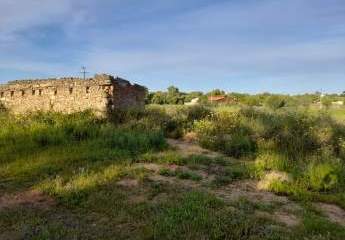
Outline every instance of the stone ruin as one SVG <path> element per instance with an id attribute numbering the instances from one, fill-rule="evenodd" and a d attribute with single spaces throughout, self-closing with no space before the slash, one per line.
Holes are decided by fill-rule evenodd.
<path id="1" fill-rule="evenodd" d="M 14 114 L 38 111 L 53 111 L 57 112 L 70 113 L 88 110 L 92 110 L 96 113 L 103 114 L 113 110 L 130 108 L 135 107 L 143 107 L 147 88 L 136 84 L 132 85 L 129 81 L 118 77 L 114 77 L 110 75 L 100 74 L 88 79 L 74 78 L 45 79 L 39 80 L 21 80 L 11 81 L 6 84 L 0 84 L 0 104 Z"/>

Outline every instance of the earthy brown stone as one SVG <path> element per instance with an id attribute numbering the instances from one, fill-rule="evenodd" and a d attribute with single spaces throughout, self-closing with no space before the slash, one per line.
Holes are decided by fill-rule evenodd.
<path id="1" fill-rule="evenodd" d="M 98 113 L 102 114 L 111 110 L 121 108 L 136 107 L 140 107 L 144 106 L 144 100 L 146 92 L 146 88 L 136 84 L 132 85 L 129 81 L 116 77 L 104 74 L 100 74 L 88 79 L 72 78 L 47 79 L 39 80 L 23 80 L 11 81 L 6 84 L 0 85 L 0 102 L 9 110 L 14 113 L 22 113 L 36 111 L 52 111 L 69 113 L 87 110 L 91 109 Z"/>

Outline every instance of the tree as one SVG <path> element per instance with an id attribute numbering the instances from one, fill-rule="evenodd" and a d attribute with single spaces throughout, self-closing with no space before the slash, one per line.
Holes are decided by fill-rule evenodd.
<path id="1" fill-rule="evenodd" d="M 179 93 L 180 93 L 178 88 L 174 86 L 170 86 L 166 89 L 168 90 L 168 95 L 179 95 Z"/>
<path id="2" fill-rule="evenodd" d="M 215 89 L 210 92 L 206 94 L 208 95 L 206 96 L 221 96 L 226 94 L 225 91 L 219 89 Z"/>
<path id="3" fill-rule="evenodd" d="M 174 86 L 169 86 L 167 90 L 168 90 L 166 98 L 166 102 L 169 104 L 184 104 L 184 96 L 180 93 L 178 88 Z"/>
<path id="4" fill-rule="evenodd" d="M 203 94 L 202 92 L 194 91 L 196 92 L 191 92 L 184 95 L 185 101 L 185 102 L 189 102 L 193 99 L 198 98 L 202 98 Z"/>
<path id="5" fill-rule="evenodd" d="M 154 93 L 153 94 L 153 95 L 151 99 L 151 103 L 156 104 L 165 104 L 167 102 L 167 98 L 166 93 L 159 91 Z"/>

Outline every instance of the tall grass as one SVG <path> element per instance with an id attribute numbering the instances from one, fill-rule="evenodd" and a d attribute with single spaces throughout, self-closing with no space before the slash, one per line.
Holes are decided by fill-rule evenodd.
<path id="1" fill-rule="evenodd" d="M 316 114 L 312 114 L 305 112 L 289 110 L 283 110 L 271 111 L 263 109 L 244 108 L 237 112 L 219 111 L 212 115 L 204 119 L 197 121 L 194 126 L 197 133 L 200 144 L 204 147 L 223 152 L 229 155 L 237 158 L 242 157 L 248 157 L 256 159 L 256 169 L 258 177 L 268 171 L 276 170 L 289 172 L 297 179 L 303 179 L 303 187 L 308 190 L 323 191 L 339 191 L 345 187 L 343 179 L 345 179 L 345 157 L 344 152 L 345 126 L 336 121 L 325 113 Z"/>
<path id="2" fill-rule="evenodd" d="M 146 152 L 152 150 L 162 149 L 165 144 L 163 135 L 160 130 L 152 131 L 126 130 L 120 126 L 107 122 L 106 120 L 97 118 L 90 112 L 83 112 L 69 115 L 65 115 L 57 113 L 39 113 L 26 116 L 3 116 L 0 120 L 1 127 L 0 130 L 0 161 L 4 161 L 12 159 L 17 154 L 26 154 L 37 151 L 44 148 L 54 146 L 68 146 L 82 142 L 89 141 L 93 142 L 96 151 L 99 147 L 104 146 L 113 149 L 115 148 L 128 151 L 129 153 Z"/>
<path id="3" fill-rule="evenodd" d="M 106 119 L 98 118 L 90 112 L 82 112 L 68 115 L 57 113 L 36 113 L 24 116 L 3 114 L 0 118 L 0 176 L 3 181 L 7 181 L 6 188 L 34 186 L 42 182 L 49 181 L 57 175 L 62 175 L 68 179 L 74 175 L 72 171 L 79 171 L 79 169 L 87 169 L 98 172 L 112 164 L 128 164 L 134 161 L 139 154 L 149 153 L 161 150 L 167 147 L 163 132 L 159 129 L 129 129 L 126 124 L 114 123 Z"/>

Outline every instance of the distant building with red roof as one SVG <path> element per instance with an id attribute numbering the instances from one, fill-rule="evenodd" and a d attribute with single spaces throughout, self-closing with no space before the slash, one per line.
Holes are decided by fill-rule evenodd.
<path id="1" fill-rule="evenodd" d="M 208 101 L 213 102 L 219 102 L 217 103 L 222 102 L 226 102 L 227 98 L 227 97 L 223 95 L 218 95 L 220 96 L 210 96 L 208 97 Z"/>
<path id="2" fill-rule="evenodd" d="M 208 97 L 208 101 L 214 103 L 219 103 L 232 104 L 237 103 L 237 99 L 233 98 L 234 97 L 229 97 L 225 95 L 216 95 L 214 96 L 210 96 Z"/>

